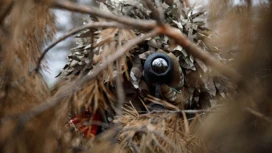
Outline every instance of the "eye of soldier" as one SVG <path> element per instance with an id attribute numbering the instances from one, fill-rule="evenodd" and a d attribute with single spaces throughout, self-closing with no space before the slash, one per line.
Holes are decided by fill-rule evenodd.
<path id="1" fill-rule="evenodd" d="M 166 72 L 168 68 L 168 64 L 166 60 L 163 58 L 157 58 L 153 60 L 151 64 L 152 64 L 151 67 L 153 71 L 160 74 Z"/>

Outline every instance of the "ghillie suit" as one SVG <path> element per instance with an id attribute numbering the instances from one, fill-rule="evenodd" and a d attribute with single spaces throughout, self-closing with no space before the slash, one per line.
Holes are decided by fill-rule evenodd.
<path id="1" fill-rule="evenodd" d="M 188 147 L 197 142 L 190 134 L 188 119 L 193 120 L 195 115 L 186 114 L 184 110 L 198 110 L 207 108 L 216 103 L 218 98 L 225 98 L 228 86 L 221 83 L 227 83 L 227 78 L 221 77 L 214 77 L 210 75 L 212 71 L 200 60 L 187 53 L 184 49 L 166 36 L 158 36 L 154 38 L 146 40 L 136 46 L 105 69 L 94 79 L 87 83 L 84 88 L 77 91 L 68 99 L 72 101 L 71 110 L 71 117 L 70 124 L 86 136 L 92 138 L 100 131 L 104 131 L 108 128 L 102 125 L 117 124 L 124 128 L 118 133 L 118 138 L 123 148 L 132 151 L 152 151 L 173 152 L 191 152 L 193 147 Z M 59 76 L 69 80 L 80 79 L 81 76 L 88 75 L 92 75 L 94 67 L 99 67 L 98 63 L 109 59 L 113 53 L 117 51 L 121 46 L 137 36 L 141 35 L 140 31 L 128 29 L 108 28 L 97 28 L 86 30 L 76 36 L 78 46 L 71 49 L 71 53 L 68 57 L 69 62 L 63 69 Z M 166 23 L 179 29 L 201 48 L 223 62 L 227 62 L 227 60 L 221 56 L 220 51 L 210 40 L 215 34 L 207 28 L 205 19 L 206 13 L 200 10 L 194 10 L 194 8 L 187 8 L 183 2 L 176 1 L 172 2 L 169 1 L 161 3 L 164 14 Z M 128 16 L 134 18 L 147 19 L 152 19 L 154 14 L 147 4 L 143 1 L 136 2 L 128 0 L 123 2 L 108 1 L 99 4 L 100 9 L 104 11 Z M 85 23 L 102 21 L 102 19 L 91 17 L 84 17 Z M 100 127 L 88 125 L 89 123 L 103 122 Z M 120 114 L 120 102 L 124 111 Z M 155 145 L 155 149 L 148 145 Z"/>

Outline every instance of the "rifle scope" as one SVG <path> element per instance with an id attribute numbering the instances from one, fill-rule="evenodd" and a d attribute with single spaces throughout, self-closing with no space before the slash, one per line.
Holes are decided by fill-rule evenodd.
<path id="1" fill-rule="evenodd" d="M 172 60 L 167 54 L 159 52 L 152 53 L 154 54 L 149 55 L 144 64 L 144 78 L 148 84 L 156 83 L 157 84 L 168 83 L 171 79 L 174 68 L 174 65 Z"/>

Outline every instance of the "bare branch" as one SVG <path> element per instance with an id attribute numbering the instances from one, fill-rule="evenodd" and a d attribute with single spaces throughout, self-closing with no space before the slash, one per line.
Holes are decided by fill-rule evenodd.
<path id="1" fill-rule="evenodd" d="M 114 21 L 118 22 L 134 27 L 138 29 L 144 30 L 146 31 L 152 29 L 156 27 L 156 23 L 154 21 L 146 20 L 141 20 L 133 19 L 128 17 L 122 16 L 118 16 L 110 13 L 104 12 L 98 9 L 93 7 L 89 7 L 78 5 L 78 4 L 67 1 L 63 2 L 57 2 L 57 1 L 52 4 L 52 7 L 56 8 L 61 9 L 67 10 L 75 12 L 84 13 L 99 17 Z"/>
<path id="2" fill-rule="evenodd" d="M 152 0 L 146 0 L 145 3 L 147 6 L 153 13 L 152 17 L 157 21 L 157 24 L 162 25 L 164 22 L 164 16 L 163 11 L 160 5 L 160 2 L 157 0 L 155 0 L 155 6 L 153 4 Z M 156 8 L 154 7 L 156 6 Z"/>
<path id="3" fill-rule="evenodd" d="M 121 66 L 120 62 L 117 61 L 117 71 L 118 73 L 116 77 L 116 86 L 117 90 L 118 104 L 117 109 L 116 116 L 121 116 L 122 114 L 122 107 L 125 101 L 125 94 L 123 85 L 122 80 Z"/>
<path id="4" fill-rule="evenodd" d="M 158 24 L 163 24 L 164 22 L 164 14 L 163 10 L 161 6 L 161 4 L 159 0 L 155 0 L 155 4 L 157 8 L 157 13 L 158 11 L 157 15 L 158 13 L 158 22 L 159 20 Z"/>
<path id="5" fill-rule="evenodd" d="M 148 94 L 146 98 L 144 99 L 153 103 L 162 105 L 170 109 L 177 110 L 178 110 L 180 109 L 176 106 L 164 100 L 160 99 Z"/>
<path id="6" fill-rule="evenodd" d="M 198 47 L 185 36 L 178 29 L 168 26 L 163 27 L 166 29 L 162 30 L 162 34 L 164 34 L 172 38 L 173 39 L 189 53 L 195 57 L 201 60 L 206 64 L 209 66 L 210 66 L 220 73 L 226 76 L 232 80 L 237 83 L 241 83 L 242 81 L 242 76 L 229 66 L 225 65 L 214 58 L 209 54 Z"/>
<path id="7" fill-rule="evenodd" d="M 215 110 L 209 109 L 201 109 L 199 110 L 154 110 L 153 113 L 184 113 L 182 112 L 189 114 L 205 113 L 207 113 L 215 112 Z"/>
<path id="8" fill-rule="evenodd" d="M 83 30 L 89 29 L 92 28 L 102 28 L 113 27 L 122 28 L 126 28 L 127 26 L 120 24 L 116 22 L 91 22 L 89 23 L 71 30 L 53 42 L 47 47 L 44 49 L 42 55 L 39 57 L 36 68 L 33 70 L 36 72 L 38 72 L 40 68 L 41 63 L 48 51 L 56 45 L 67 38 L 74 35 Z"/>
<path id="9" fill-rule="evenodd" d="M 272 119 L 266 116 L 259 112 L 248 107 L 244 109 L 246 110 L 244 111 L 246 111 L 251 114 L 257 117 L 266 121 L 270 123 L 272 123 Z"/>

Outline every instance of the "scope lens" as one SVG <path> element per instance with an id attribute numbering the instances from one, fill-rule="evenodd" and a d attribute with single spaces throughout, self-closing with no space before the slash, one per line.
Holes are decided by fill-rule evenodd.
<path id="1" fill-rule="evenodd" d="M 168 64 L 166 60 L 163 58 L 157 58 L 153 60 L 152 63 L 151 67 L 153 71 L 159 74 L 166 72 L 168 68 Z"/>

